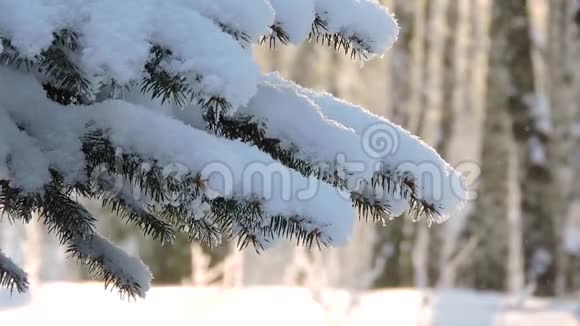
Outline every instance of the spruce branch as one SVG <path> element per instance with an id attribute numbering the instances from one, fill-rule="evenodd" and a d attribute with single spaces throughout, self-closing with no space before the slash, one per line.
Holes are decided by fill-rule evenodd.
<path id="1" fill-rule="evenodd" d="M 76 258 L 83 264 L 94 277 L 103 279 L 105 284 L 105 288 L 111 287 L 117 290 L 122 298 L 126 297 L 129 298 L 144 297 L 149 287 L 151 275 L 148 269 L 139 259 L 129 256 L 120 248 L 111 243 L 97 234 L 94 234 L 88 237 L 74 239 L 68 243 L 66 252 L 72 257 Z"/>
<path id="2" fill-rule="evenodd" d="M 290 42 L 290 38 L 287 32 L 283 29 L 279 23 L 274 24 L 269 27 L 273 31 L 269 34 L 271 35 L 266 35 L 261 38 L 259 43 L 262 44 L 266 42 L 268 39 L 269 43 L 269 47 L 273 49 L 277 48 L 276 47 L 276 42 L 279 41 L 282 45 L 286 45 Z"/>
<path id="3" fill-rule="evenodd" d="M 12 293 L 15 288 L 17 292 L 22 293 L 27 292 L 29 287 L 29 283 L 27 278 L 27 274 L 0 250 L 0 286 L 9 289 Z"/>
<path id="4" fill-rule="evenodd" d="M 79 39 L 77 34 L 69 30 L 64 29 L 53 34 L 54 39 L 50 47 L 44 50 L 38 55 L 33 58 L 23 57 L 11 43 L 9 39 L 1 39 L 4 50 L 0 55 L 0 64 L 12 66 L 18 69 L 22 69 L 39 73 L 44 78 L 43 86 L 49 98 L 54 101 L 63 105 L 76 104 L 85 104 L 94 96 L 91 83 L 77 64 L 75 58 L 80 50 Z"/>
<path id="5" fill-rule="evenodd" d="M 40 201 L 39 196 L 32 194 L 24 194 L 19 190 L 10 186 L 10 182 L 7 180 L 0 180 L 0 208 L 2 212 L 2 216 L 7 215 L 11 221 L 21 220 L 27 224 L 32 218 L 32 213 L 38 206 Z"/>
<path id="6" fill-rule="evenodd" d="M 209 130 L 220 136 L 230 139 L 236 139 L 255 146 L 286 166 L 297 171 L 305 176 L 313 176 L 340 189 L 346 189 L 346 180 L 340 176 L 349 171 L 337 171 L 335 163 L 328 163 L 321 167 L 320 165 L 315 166 L 311 163 L 299 157 L 299 148 L 293 145 L 283 146 L 281 140 L 269 137 L 266 123 L 250 115 L 236 113 L 230 116 L 222 116 L 220 120 L 215 120 L 213 115 L 205 116 Z M 408 201 L 410 208 L 415 220 L 420 220 L 421 216 L 426 216 L 429 222 L 433 221 L 435 216 L 439 215 L 439 207 L 420 198 L 414 179 L 411 175 L 398 172 L 396 169 L 390 169 L 385 167 L 375 173 L 370 183 L 373 188 L 381 188 L 388 194 L 396 195 Z M 354 206 L 358 211 L 361 218 L 375 222 L 382 222 L 391 215 L 388 203 L 353 191 L 351 197 Z"/>
<path id="7" fill-rule="evenodd" d="M 113 174 L 125 178 L 130 184 L 134 184 L 153 201 L 151 210 L 155 213 L 164 221 L 176 227 L 177 231 L 187 233 L 191 240 L 195 239 L 211 246 L 219 243 L 222 235 L 228 238 L 243 238 L 239 245 L 246 246 L 253 243 L 258 248 L 263 248 L 257 239 L 271 239 L 284 233 L 288 235 L 283 228 L 269 226 L 272 219 L 281 217 L 269 216 L 263 211 L 259 200 L 232 199 L 219 198 L 213 199 L 207 198 L 204 193 L 207 186 L 199 174 L 192 172 L 177 179 L 170 176 L 163 175 L 161 167 L 155 162 L 145 162 L 136 155 L 129 153 L 117 154 L 114 147 L 106 135 L 106 131 L 97 129 L 87 133 L 83 141 L 83 150 L 86 156 L 88 175 L 92 174 L 99 168 L 105 168 L 107 173 Z M 318 239 L 319 243 L 329 243 L 329 240 L 324 240 L 322 234 L 315 236 L 315 233 L 302 231 L 295 225 L 296 233 L 291 235 L 306 245 L 306 242 L 301 240 L 309 237 L 311 243 Z M 207 210 L 199 212 L 199 206 L 207 204 Z M 308 219 L 295 217 L 294 221 L 307 221 Z M 145 170 L 141 169 L 144 164 L 149 167 Z"/>
<path id="8" fill-rule="evenodd" d="M 45 192 L 39 207 L 39 214 L 42 219 L 44 224 L 48 227 L 49 232 L 54 232 L 59 238 L 62 244 L 77 238 L 84 238 L 92 235 L 95 231 L 95 218 L 83 207 L 77 202 L 71 199 L 65 194 L 54 187 L 49 185 L 45 187 Z"/>
<path id="9" fill-rule="evenodd" d="M 146 75 L 141 83 L 141 92 L 150 95 L 153 99 L 160 98 L 163 103 L 170 101 L 181 107 L 183 107 L 190 103 L 196 103 L 205 111 L 210 111 L 217 115 L 221 115 L 227 112 L 231 109 L 231 105 L 222 97 L 205 94 L 199 90 L 195 90 L 195 86 L 202 82 L 203 76 L 197 73 L 193 78 L 187 78 L 184 76 L 170 73 L 162 69 L 163 62 L 170 59 L 173 55 L 170 50 L 157 45 L 152 45 L 150 52 L 150 60 L 146 63 L 145 68 Z"/>
<path id="10" fill-rule="evenodd" d="M 235 29 L 223 23 L 218 23 L 218 25 L 222 31 L 232 36 L 235 40 L 239 42 L 242 47 L 245 48 L 249 47 L 252 42 L 250 37 L 248 34 Z"/>
<path id="11" fill-rule="evenodd" d="M 316 15 L 315 19 L 312 25 L 311 31 L 309 35 L 310 40 L 312 40 L 321 45 L 332 47 L 337 51 L 342 52 L 346 55 L 350 55 L 351 59 L 366 60 L 371 52 L 371 46 L 365 42 L 363 38 L 355 34 L 351 35 L 345 35 L 343 32 L 333 33 L 328 32 L 328 22 L 323 19 L 320 15 Z"/>
<path id="12" fill-rule="evenodd" d="M 374 200 L 364 196 L 356 192 L 351 192 L 351 199 L 353 203 L 353 207 L 358 211 L 359 216 L 367 222 L 372 221 L 373 223 L 384 222 L 391 217 L 390 207 L 382 201 L 378 200 Z"/>
<path id="13" fill-rule="evenodd" d="M 295 240 L 297 244 L 310 248 L 315 244 L 319 247 L 323 246 L 327 246 L 331 243 L 332 239 L 320 230 L 327 225 L 315 225 L 309 218 L 301 216 L 284 216 L 280 215 L 268 216 L 262 209 L 260 201 L 255 200 L 249 201 L 218 198 L 212 202 L 212 220 L 223 229 L 224 234 L 230 238 L 235 238 L 240 249 L 245 248 L 251 244 L 258 252 L 262 251 L 267 244 L 278 237 L 283 237 L 291 241 Z"/>
<path id="14" fill-rule="evenodd" d="M 273 216 L 270 223 L 266 228 L 265 232 L 271 232 L 289 239 L 290 241 L 295 240 L 297 245 L 301 245 L 308 248 L 312 248 L 315 243 L 320 250 L 322 246 L 328 247 L 332 241 L 332 238 L 327 235 L 322 233 L 317 227 L 312 225 L 312 223 L 302 217 L 296 216 L 290 217 L 288 218 L 280 216 Z"/>
<path id="15" fill-rule="evenodd" d="M 12 44 L 9 39 L 4 38 L 0 36 L 0 41 L 2 45 L 3 50 L 0 54 L 0 65 L 11 66 L 17 69 L 25 69 L 28 71 L 35 65 L 34 61 L 28 58 L 22 57 L 15 47 Z"/>
<path id="16" fill-rule="evenodd" d="M 103 206 L 111 206 L 112 211 L 122 218 L 137 225 L 146 236 L 150 236 L 155 239 L 159 240 L 161 244 L 172 243 L 175 238 L 175 232 L 171 225 L 153 216 L 144 206 L 145 204 L 140 202 L 134 198 L 133 194 L 123 187 L 120 189 L 115 189 L 115 177 L 105 174 L 99 176 L 97 182 L 102 193 L 101 197 Z M 110 192 L 107 190 L 114 190 L 114 192 Z"/>

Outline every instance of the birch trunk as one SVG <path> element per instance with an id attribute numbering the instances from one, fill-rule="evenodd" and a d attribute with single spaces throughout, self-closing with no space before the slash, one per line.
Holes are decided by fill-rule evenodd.
<path id="1" fill-rule="evenodd" d="M 547 60 L 549 84 L 551 110 L 554 129 L 552 134 L 554 141 L 549 143 L 550 167 L 553 172 L 552 190 L 547 194 L 556 227 L 556 237 L 561 239 L 565 238 L 567 228 L 571 227 L 574 222 L 570 213 L 570 205 L 574 176 L 574 149 L 576 124 L 574 122 L 578 115 L 578 104 L 575 100 L 575 96 L 579 93 L 580 79 L 576 68 L 580 52 L 578 44 L 577 31 L 573 20 L 576 7 L 571 1 L 563 0 L 554 0 L 550 5 L 550 10 L 548 30 L 548 56 Z M 563 295 L 567 289 L 567 273 L 574 273 L 570 262 L 571 258 L 562 248 L 562 243 L 559 243 L 557 254 L 556 294 Z"/>

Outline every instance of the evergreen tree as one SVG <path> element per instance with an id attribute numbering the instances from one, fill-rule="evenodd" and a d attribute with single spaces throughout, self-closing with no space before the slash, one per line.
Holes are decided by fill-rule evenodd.
<path id="1" fill-rule="evenodd" d="M 380 221 L 409 211 L 432 222 L 441 222 L 463 202 L 465 195 L 460 176 L 428 146 L 391 122 L 326 94 L 309 91 L 275 74 L 261 75 L 248 49 L 258 43 L 276 44 L 299 43 L 307 38 L 333 48 L 363 62 L 383 53 L 397 39 L 398 27 L 392 15 L 376 2 L 352 0 L 245 0 L 145 0 L 137 1 L 35 0 L 0 2 L 0 209 L 11 222 L 30 222 L 35 213 L 48 230 L 58 235 L 69 254 L 126 296 L 145 296 L 152 274 L 139 259 L 129 256 L 95 231 L 95 217 L 76 200 L 81 197 L 100 200 L 128 222 L 134 223 L 147 235 L 169 244 L 180 231 L 193 240 L 214 246 L 223 236 L 236 239 L 242 248 L 252 244 L 258 251 L 269 246 L 278 238 L 286 237 L 309 247 L 342 244 L 349 235 L 355 210 L 369 220 Z M 23 292 L 28 288 L 27 275 L 0 252 L 0 284 Z M 425 167 L 439 175 L 424 175 Z"/>

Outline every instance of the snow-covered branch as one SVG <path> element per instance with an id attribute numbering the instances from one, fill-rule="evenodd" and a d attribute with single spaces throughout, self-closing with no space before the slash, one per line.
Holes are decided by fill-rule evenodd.
<path id="1" fill-rule="evenodd" d="M 466 196 L 461 179 L 432 149 L 397 126 L 358 107 L 324 94 L 313 93 L 275 75 L 262 76 L 247 46 L 266 37 L 296 44 L 308 36 L 364 60 L 380 55 L 395 42 L 400 27 L 388 10 L 372 0 L 251 0 L 242 2 L 231 0 L 150 0 L 136 1 L 32 0 L 25 2 L 0 0 L 0 210 L 27 223 L 37 211 L 47 228 L 57 234 L 71 252 L 105 280 L 131 296 L 145 296 L 150 276 L 145 266 L 96 234 L 93 216 L 73 198 L 79 196 L 98 199 L 160 241 L 172 241 L 175 232 L 185 232 L 191 239 L 214 245 L 224 236 L 237 239 L 240 248 L 252 244 L 259 250 L 270 246 L 282 236 L 306 245 L 340 245 L 348 240 L 356 209 L 376 220 L 410 209 L 438 223 L 458 208 Z M 378 127 L 379 134 L 386 128 L 394 143 L 387 152 L 375 147 L 384 141 L 373 136 Z"/>
<path id="2" fill-rule="evenodd" d="M 147 266 L 142 263 L 139 259 L 128 255 L 120 248 L 111 243 L 97 234 L 92 235 L 92 236 L 71 241 L 68 247 L 67 252 L 78 259 L 87 266 L 92 274 L 103 279 L 106 287 L 111 285 L 118 290 L 122 296 L 126 295 L 130 297 L 145 297 L 146 293 L 149 289 L 152 276 Z"/>

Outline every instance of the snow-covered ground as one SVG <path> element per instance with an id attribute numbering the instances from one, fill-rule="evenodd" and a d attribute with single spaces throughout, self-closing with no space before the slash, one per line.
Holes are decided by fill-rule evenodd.
<path id="1" fill-rule="evenodd" d="M 75 284 L 53 283 L 35 289 L 33 298 L 18 295 L 10 296 L 6 293 L 0 293 L 0 325 L 14 324 L 27 325 L 40 322 L 50 325 L 57 324 L 62 326 L 82 324 L 84 326 L 101 325 L 105 323 L 147 325 L 164 325 L 180 322 L 196 323 L 196 325 L 227 325 L 231 324 L 259 326 L 266 325 L 288 326 L 327 325 L 442 325 L 475 326 L 479 325 L 572 326 L 580 325 L 579 304 L 535 299 L 529 300 L 522 308 L 513 308 L 505 298 L 496 294 L 467 291 L 446 291 L 431 295 L 429 300 L 418 291 L 408 289 L 369 292 L 354 298 L 343 291 L 326 291 L 318 298 L 313 297 L 312 292 L 304 289 L 275 287 L 231 289 L 178 287 L 154 287 L 148 294 L 147 299 L 130 302 L 119 300 L 116 294 L 103 290 L 101 284 Z"/>

